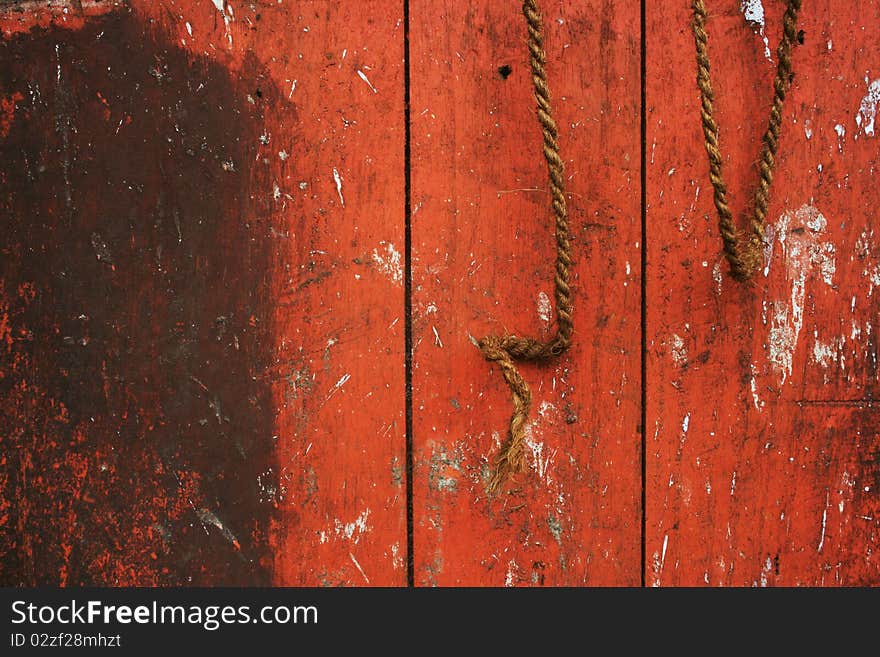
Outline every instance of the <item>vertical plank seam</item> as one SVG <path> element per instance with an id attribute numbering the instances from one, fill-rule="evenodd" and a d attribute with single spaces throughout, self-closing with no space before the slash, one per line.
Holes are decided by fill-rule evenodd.
<path id="1" fill-rule="evenodd" d="M 646 0 L 641 0 L 640 5 L 640 136 L 641 140 L 640 153 L 641 215 L 641 298 L 640 319 L 641 341 L 640 357 L 641 395 L 640 399 L 641 449 L 640 459 L 641 471 L 641 520 L 640 583 L 641 587 L 646 587 L 646 540 L 647 518 L 646 508 L 647 462 L 646 454 L 647 444 L 647 247 L 647 136 L 646 129 L 647 123 L 646 92 L 647 72 L 646 16 Z"/>
<path id="2" fill-rule="evenodd" d="M 412 236 L 411 157 L 411 116 L 410 105 L 411 101 L 410 78 L 410 23 L 409 0 L 403 0 L 404 80 L 404 264 L 404 309 L 405 375 L 405 450 L 406 494 L 407 570 L 407 587 L 414 587 L 414 533 L 413 454 L 413 368 L 412 284 Z"/>

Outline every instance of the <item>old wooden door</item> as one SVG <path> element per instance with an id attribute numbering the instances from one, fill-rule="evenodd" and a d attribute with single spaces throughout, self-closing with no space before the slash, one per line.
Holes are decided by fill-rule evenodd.
<path id="1" fill-rule="evenodd" d="M 517 2 L 129 0 L 1 0 L 0 5 L 0 206 L 3 218 L 0 275 L 0 580 L 5 585 L 466 585 L 483 586 L 875 584 L 880 580 L 880 422 L 876 411 L 880 281 L 880 235 L 875 234 L 880 3 L 815 0 L 802 8 L 769 215 L 765 269 L 747 285 L 730 279 L 721 252 L 700 122 L 690 3 L 543 0 L 548 77 L 561 136 L 574 248 L 575 338 L 572 349 L 551 364 L 521 366 L 534 395 L 525 473 L 494 497 L 485 488 L 510 412 L 509 391 L 471 338 L 506 332 L 545 337 L 553 332 L 552 224 L 520 8 Z M 716 106 L 733 206 L 743 213 L 756 178 L 754 165 L 767 119 L 784 3 L 776 0 L 708 1 Z"/>

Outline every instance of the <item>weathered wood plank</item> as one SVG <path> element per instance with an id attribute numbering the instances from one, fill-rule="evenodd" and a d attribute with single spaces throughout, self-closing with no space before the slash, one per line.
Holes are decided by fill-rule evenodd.
<path id="1" fill-rule="evenodd" d="M 544 337 L 551 333 L 553 240 L 547 181 L 528 70 L 525 25 L 518 3 L 411 2 L 414 393 L 415 580 L 417 585 L 535 585 L 638 584 L 640 577 L 640 418 L 639 21 L 638 5 L 620 2 L 544 2 L 548 70 L 566 163 L 575 249 L 575 348 L 548 367 L 522 366 L 534 394 L 528 470 L 515 488 L 491 501 L 485 491 L 489 464 L 506 430 L 511 410 L 509 391 L 495 367 L 485 361 L 468 337 L 508 331 Z"/>
<path id="2" fill-rule="evenodd" d="M 3 581 L 8 584 L 363 584 L 402 584 L 405 580 L 402 278 L 403 204 L 402 9 L 385 3 L 226 3 L 165 0 L 161 2 L 86 3 L 86 16 L 44 7 L 4 8 L 0 48 L 2 87 L 3 256 L 0 320 L 3 465 L 0 522 Z"/>
<path id="3" fill-rule="evenodd" d="M 647 580 L 654 585 L 876 584 L 880 579 L 877 547 L 880 536 L 877 336 L 880 250 L 874 217 L 880 197 L 874 177 L 879 153 L 873 123 L 880 85 L 877 67 L 880 6 L 875 2 L 838 3 L 820 0 L 804 4 L 801 21 L 803 43 L 794 50 L 795 77 L 786 107 L 770 213 L 766 270 L 750 285 L 740 285 L 728 277 L 722 259 L 699 121 L 689 2 L 649 4 L 647 17 L 648 275 L 647 535 Z M 735 208 L 744 215 L 757 176 L 754 165 L 767 118 L 784 2 L 709 2 L 709 38 L 722 144 Z"/>

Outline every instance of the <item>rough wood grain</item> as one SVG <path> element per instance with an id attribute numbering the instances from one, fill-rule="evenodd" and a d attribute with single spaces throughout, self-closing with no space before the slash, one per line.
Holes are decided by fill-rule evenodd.
<path id="1" fill-rule="evenodd" d="M 880 583 L 880 501 L 880 422 L 878 416 L 877 326 L 880 307 L 880 244 L 874 218 L 880 197 L 875 179 L 879 143 L 874 128 L 880 73 L 877 67 L 880 6 L 875 2 L 840 3 L 820 0 L 805 3 L 801 16 L 802 42 L 794 51 L 795 79 L 787 102 L 771 205 L 766 270 L 751 285 L 739 285 L 725 274 L 699 124 L 693 43 L 688 2 L 647 4 L 648 249 L 647 494 L 646 570 L 649 585 L 847 585 Z M 755 162 L 766 120 L 784 2 L 730 2 L 709 2 L 709 36 L 722 145 L 735 207 L 744 212 L 756 179 Z"/>
<path id="2" fill-rule="evenodd" d="M 549 79 L 560 128 L 562 153 L 567 165 L 572 231 L 575 242 L 575 345 L 567 355 L 548 367 L 522 366 L 534 396 L 527 472 L 515 487 L 491 501 L 485 493 L 489 460 L 496 454 L 512 409 L 508 390 L 496 368 L 484 361 L 469 337 L 507 331 L 545 337 L 550 331 L 554 247 L 547 183 L 528 70 L 524 23 L 518 2 L 432 3 L 411 1 L 414 398 L 415 584 L 420 585 L 537 585 L 638 584 L 640 577 L 639 288 L 639 16 L 636 4 L 619 2 L 543 2 Z"/>

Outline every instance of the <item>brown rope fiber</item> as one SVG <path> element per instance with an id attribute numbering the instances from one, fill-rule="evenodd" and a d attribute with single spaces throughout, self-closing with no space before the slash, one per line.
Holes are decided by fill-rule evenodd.
<path id="1" fill-rule="evenodd" d="M 545 361 L 561 355 L 570 346 L 573 329 L 571 289 L 569 283 L 572 260 L 564 185 L 564 164 L 559 154 L 558 129 L 553 118 L 545 69 L 545 53 L 543 47 L 543 23 L 537 0 L 525 0 L 522 8 L 527 24 L 531 71 L 537 108 L 536 114 L 543 134 L 543 152 L 548 168 L 553 213 L 555 218 L 556 257 L 555 268 L 556 335 L 548 342 L 512 335 L 485 337 L 477 343 L 485 358 L 498 364 L 512 393 L 514 409 L 510 422 L 509 435 L 496 460 L 488 486 L 489 492 L 494 491 L 512 475 L 523 470 L 525 433 L 531 402 L 531 391 L 518 371 L 514 361 Z"/>
<path id="2" fill-rule="evenodd" d="M 710 179 L 714 189 L 714 202 L 719 218 L 719 228 L 724 246 L 724 253 L 729 263 L 732 277 L 740 281 L 747 281 L 761 268 L 763 259 L 765 224 L 782 120 L 782 109 L 792 76 L 791 49 L 797 35 L 797 22 L 802 0 L 787 0 L 787 7 L 783 19 L 783 32 L 777 51 L 778 60 L 773 99 L 758 165 L 759 175 L 748 236 L 741 236 L 727 201 L 728 190 L 723 176 L 718 127 L 713 115 L 714 93 L 711 82 L 706 29 L 706 10 L 703 0 L 693 0 L 693 32 L 696 46 L 697 82 L 701 95 L 701 117 L 710 172 Z"/>

